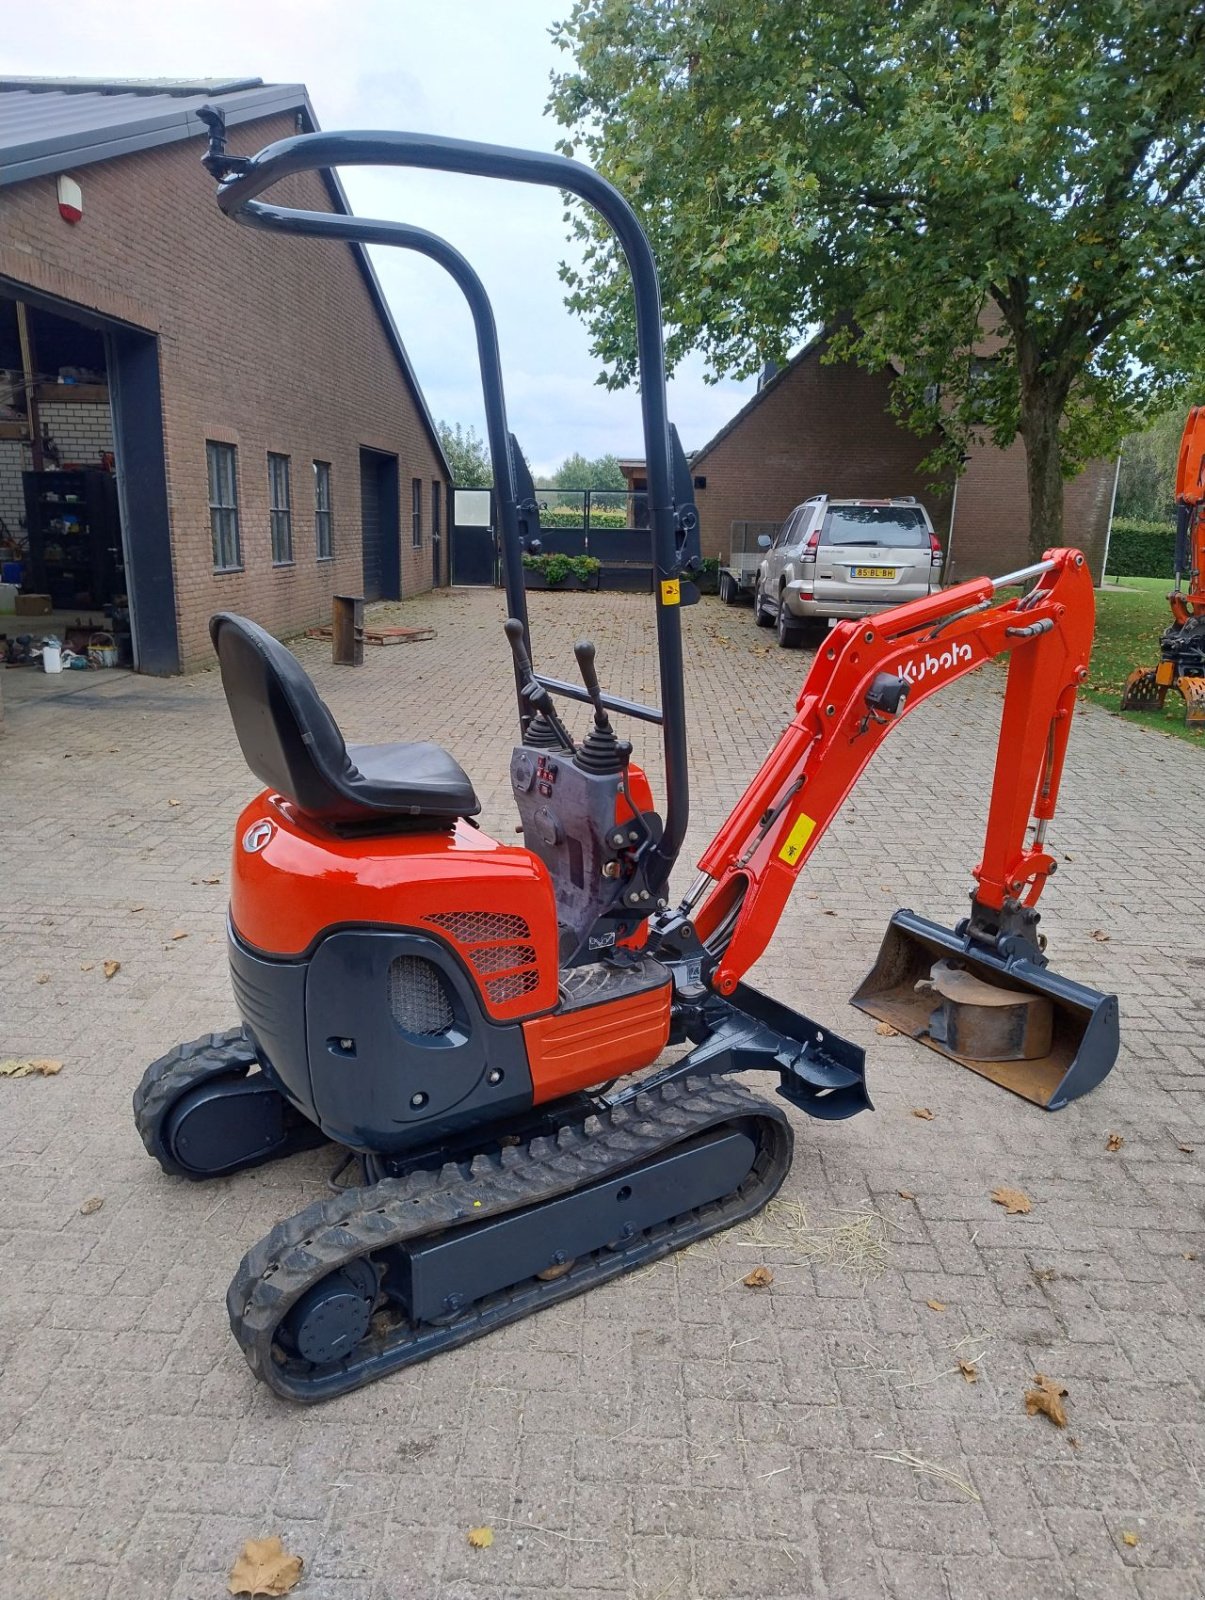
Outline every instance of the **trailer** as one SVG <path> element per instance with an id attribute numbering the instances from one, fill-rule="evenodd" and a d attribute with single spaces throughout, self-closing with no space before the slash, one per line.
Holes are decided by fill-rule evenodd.
<path id="1" fill-rule="evenodd" d="M 729 557 L 726 563 L 721 555 L 718 583 L 718 594 L 725 604 L 733 605 L 743 600 L 753 601 L 763 550 L 758 540 L 765 535 L 772 541 L 781 525 L 774 522 L 734 520 L 731 524 Z"/>

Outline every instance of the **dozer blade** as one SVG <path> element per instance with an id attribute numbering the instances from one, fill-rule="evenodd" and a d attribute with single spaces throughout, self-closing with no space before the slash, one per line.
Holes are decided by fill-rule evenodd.
<path id="1" fill-rule="evenodd" d="M 1162 708 L 1166 694 L 1166 687 L 1157 682 L 1157 669 L 1148 668 L 1132 671 L 1127 678 L 1120 703 L 1120 710 L 1147 710 Z"/>
<path id="2" fill-rule="evenodd" d="M 1099 1085 L 1114 1065 L 1119 1047 L 1117 998 L 1059 976 L 1027 958 L 1005 956 L 908 910 L 894 914 L 873 968 L 850 1001 L 855 1007 L 1045 1109 L 1055 1111 Z"/>
<path id="3" fill-rule="evenodd" d="M 1205 727 L 1205 678 L 1182 676 L 1177 681 L 1177 686 L 1185 701 L 1185 720 L 1188 727 Z"/>

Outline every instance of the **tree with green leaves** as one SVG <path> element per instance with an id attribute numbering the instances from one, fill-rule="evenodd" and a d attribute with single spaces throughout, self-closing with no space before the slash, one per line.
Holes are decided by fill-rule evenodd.
<path id="1" fill-rule="evenodd" d="M 472 427 L 440 421 L 437 429 L 443 451 L 451 469 L 453 486 L 467 488 L 487 488 L 492 486 L 493 476 L 487 443 Z"/>
<path id="2" fill-rule="evenodd" d="M 1169 407 L 1191 375 L 1205 372 L 1205 7 L 1200 0 L 579 0 L 553 36 L 575 65 L 554 79 L 550 108 L 570 133 L 560 148 L 587 158 L 628 196 L 648 229 L 663 273 L 671 365 L 692 349 L 705 353 L 713 374 L 751 375 L 767 358 L 781 362 L 810 325 L 831 330 L 827 357 L 896 370 L 893 405 L 916 432 L 944 435 L 931 468 L 954 464 L 974 436 L 1007 446 L 1020 434 L 1027 452 L 1031 545 L 1035 553 L 1062 540 L 1062 478 L 1108 452 L 1142 419 Z M 620 387 L 634 377 L 635 343 L 629 291 L 614 239 L 578 209 L 571 214 L 584 263 L 562 269 L 571 306 L 586 317 L 609 384 Z"/>
<path id="3" fill-rule="evenodd" d="M 1175 519 L 1174 488 L 1180 441 L 1185 422 L 1186 406 L 1179 405 L 1153 421 L 1149 427 L 1128 436 L 1122 441 L 1120 466 L 1114 512 L 1119 517 L 1171 522 Z M 1205 397 L 1205 382 L 1198 391 Z"/>
<path id="4" fill-rule="evenodd" d="M 580 490 L 589 489 L 623 491 L 626 487 L 626 481 L 618 460 L 614 455 L 606 455 L 593 460 L 586 458 L 579 453 L 574 453 L 565 460 L 553 476 L 553 486 L 561 490 Z"/>

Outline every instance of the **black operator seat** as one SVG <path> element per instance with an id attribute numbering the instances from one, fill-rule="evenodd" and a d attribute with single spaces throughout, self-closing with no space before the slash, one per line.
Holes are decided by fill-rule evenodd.
<path id="1" fill-rule="evenodd" d="M 348 746 L 309 676 L 289 650 L 259 625 L 233 614 L 219 613 L 211 617 L 210 632 L 220 663 L 223 686 L 242 752 L 252 772 L 269 788 L 291 800 L 304 815 L 336 828 L 388 828 L 418 819 L 435 826 L 450 826 L 457 818 L 473 816 L 481 809 L 470 781 L 458 763 L 442 748 L 430 742 Z"/>

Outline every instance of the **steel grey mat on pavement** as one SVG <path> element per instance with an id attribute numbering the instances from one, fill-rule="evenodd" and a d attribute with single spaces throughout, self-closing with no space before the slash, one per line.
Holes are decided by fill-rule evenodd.
<path id="1" fill-rule="evenodd" d="M 357 1394 L 315 1409 L 291 1408 L 254 1384 L 227 1330 L 223 1294 L 242 1252 L 274 1223 L 323 1193 L 330 1150 L 206 1185 L 167 1180 L 141 1150 L 129 1098 L 146 1063 L 176 1042 L 236 1020 L 224 968 L 223 917 L 233 819 L 251 792 L 214 671 L 170 682 L 92 674 L 71 694 L 10 671 L 0 752 L 0 1055 L 61 1058 L 59 1076 L 0 1080 L 0 1594 L 6 1600 L 206 1600 L 219 1595 L 244 1540 L 277 1532 L 304 1559 L 303 1600 L 783 1596 L 809 1600 L 1202 1597 L 1205 1567 L 1201 1197 L 1205 1162 L 1205 914 L 1197 856 L 1205 828 L 1205 761 L 1199 751 L 1086 708 L 1075 727 L 1054 842 L 1061 867 L 1042 904 L 1055 967 L 1121 995 L 1124 1049 L 1115 1073 L 1088 1099 L 1051 1116 L 902 1038 L 884 1037 L 846 1004 L 897 904 L 951 923 L 961 915 L 980 848 L 1003 676 L 991 666 L 920 707 L 887 741 L 806 872 L 754 982 L 867 1046 L 874 1112 L 834 1126 L 797 1117 L 796 1163 L 771 1217 Z M 435 640 L 367 652 L 362 670 L 335 669 L 317 642 L 298 649 L 351 739 L 435 738 L 453 751 L 479 787 L 486 828 L 515 837 L 506 771 L 514 718 L 498 594 L 486 591 L 424 597 L 387 613 L 438 629 Z M 677 885 L 789 716 L 807 656 L 777 649 L 746 612 L 707 601 L 685 615 L 694 768 L 692 828 Z M 594 636 L 604 686 L 628 696 L 656 693 L 649 601 L 607 594 L 532 596 L 539 664 L 570 677 L 574 637 Z M 1036 1372 L 1067 1388 L 1065 1430 L 1024 1408 Z M 1003 1184 L 1030 1196 L 1030 1213 L 1008 1216 L 989 1196 Z M 767 1263 L 773 1286 L 752 1291 L 740 1279 Z M 470 1548 L 469 1528 L 492 1527 L 492 1548 Z"/>

